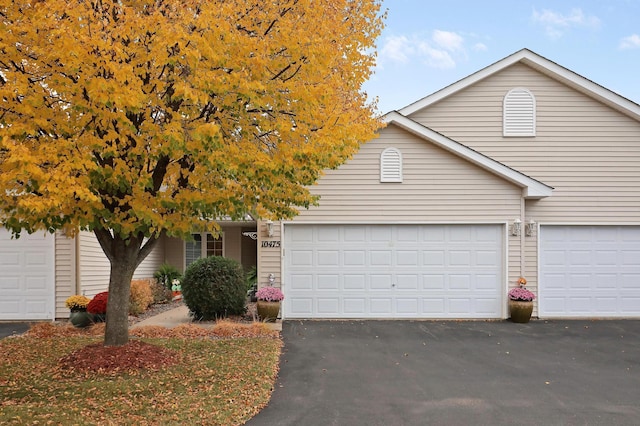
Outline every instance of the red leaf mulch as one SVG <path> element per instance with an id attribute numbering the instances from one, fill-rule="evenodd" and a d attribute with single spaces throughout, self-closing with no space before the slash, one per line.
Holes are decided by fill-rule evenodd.
<path id="1" fill-rule="evenodd" d="M 85 346 L 71 353 L 60 360 L 59 364 L 61 368 L 71 370 L 80 373 L 94 373 L 110 374 L 141 369 L 157 371 L 167 366 L 174 365 L 181 361 L 179 354 L 171 350 L 137 340 L 132 340 L 121 346 L 104 346 L 103 342 Z"/>

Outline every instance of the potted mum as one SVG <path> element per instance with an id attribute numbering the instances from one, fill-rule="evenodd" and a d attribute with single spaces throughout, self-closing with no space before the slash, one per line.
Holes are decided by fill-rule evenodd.
<path id="1" fill-rule="evenodd" d="M 66 299 L 65 304 L 70 310 L 70 314 L 69 321 L 76 327 L 81 328 L 86 327 L 91 324 L 91 315 L 87 311 L 87 307 L 90 301 L 90 299 L 82 295 L 73 295 Z"/>
<path id="2" fill-rule="evenodd" d="M 281 302 L 284 298 L 282 291 L 278 288 L 270 286 L 266 286 L 257 290 L 256 294 L 257 300 L 257 313 L 262 320 L 269 322 L 273 322 L 277 319 L 280 308 Z"/>
<path id="3" fill-rule="evenodd" d="M 93 320 L 96 322 L 104 322 L 106 318 L 106 314 L 108 298 L 108 292 L 102 292 L 95 295 L 93 299 L 91 300 L 87 306 L 87 311 L 93 315 Z"/>
<path id="4" fill-rule="evenodd" d="M 518 287 L 513 288 L 508 292 L 509 300 L 509 309 L 512 322 L 521 323 L 526 323 L 530 320 L 533 309 L 533 300 L 535 300 L 535 294 L 525 288 L 527 282 L 524 277 L 520 277 L 518 281 Z"/>

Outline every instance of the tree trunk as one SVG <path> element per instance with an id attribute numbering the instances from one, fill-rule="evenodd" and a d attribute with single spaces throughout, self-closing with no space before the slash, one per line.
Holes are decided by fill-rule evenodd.
<path id="1" fill-rule="evenodd" d="M 139 250 L 138 245 L 131 243 L 127 245 L 122 240 L 115 237 L 113 257 L 110 261 L 111 262 L 109 286 L 109 294 L 107 306 L 107 317 L 105 332 L 105 338 L 104 342 L 105 346 L 118 346 L 125 345 L 128 341 L 128 321 L 130 290 L 130 286 L 133 275 L 137 266 L 136 262 Z"/>
<path id="2" fill-rule="evenodd" d="M 105 254 L 110 262 L 110 273 L 104 345 L 109 346 L 123 346 L 129 341 L 128 326 L 129 303 L 131 280 L 136 269 L 139 265 L 153 249 L 158 241 L 158 237 L 150 237 L 143 246 L 144 239 L 142 235 L 131 235 L 124 238 L 118 235 L 114 235 L 108 230 L 95 228 L 94 232 Z"/>

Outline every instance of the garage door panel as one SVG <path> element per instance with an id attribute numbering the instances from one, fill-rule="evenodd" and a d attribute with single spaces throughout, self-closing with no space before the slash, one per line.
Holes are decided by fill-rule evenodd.
<path id="1" fill-rule="evenodd" d="M 502 314 L 502 228 L 498 225 L 479 226 L 468 225 L 285 225 L 284 242 L 286 248 L 283 315 L 289 318 L 444 318 L 448 317 L 471 318 L 499 318 Z M 339 240 L 328 243 L 319 240 L 318 235 L 339 236 Z M 452 307 L 451 299 L 454 295 L 457 299 Z M 302 243 L 299 235 L 306 235 Z"/>
<path id="2" fill-rule="evenodd" d="M 399 291 L 413 291 L 418 290 L 419 278 L 417 274 L 406 275 L 396 275 L 396 289 Z"/>
<path id="3" fill-rule="evenodd" d="M 398 316 L 407 316 L 415 318 L 419 313 L 419 303 L 418 299 L 414 297 L 414 298 L 396 298 L 397 308 L 396 312 Z"/>
<path id="4" fill-rule="evenodd" d="M 352 266 L 364 267 L 366 264 L 366 252 L 363 250 L 346 250 L 343 252 L 344 262 L 344 267 L 354 267 Z"/>
<path id="5" fill-rule="evenodd" d="M 374 291 L 378 290 L 382 290 L 387 291 L 392 289 L 392 276 L 389 274 L 384 275 L 374 274 L 370 274 L 370 290 Z"/>
<path id="6" fill-rule="evenodd" d="M 541 317 L 640 317 L 640 271 L 640 226 L 542 226 L 540 230 L 541 258 L 539 292 L 539 313 Z"/>
<path id="7" fill-rule="evenodd" d="M 423 266 L 427 267 L 432 266 L 442 267 L 445 263 L 445 254 L 444 250 L 425 250 L 423 253 Z"/>
<path id="8" fill-rule="evenodd" d="M 621 257 L 620 262 L 622 266 L 637 267 L 640 257 L 640 250 L 636 251 L 632 250 L 622 250 L 621 253 Z"/>
<path id="9" fill-rule="evenodd" d="M 323 274 L 317 276 L 317 290 L 339 290 L 340 286 L 339 284 L 340 280 L 340 276 L 336 274 L 330 275 Z"/>
<path id="10" fill-rule="evenodd" d="M 12 239 L 10 233 L 4 229 L 0 229 L 0 295 L 2 295 L 0 302 L 0 320 L 25 320 L 52 319 L 54 315 L 55 270 L 54 251 L 54 236 L 41 234 L 23 235 L 18 239 Z"/>
<path id="11" fill-rule="evenodd" d="M 345 274 L 343 277 L 344 282 L 343 289 L 348 291 L 351 290 L 364 290 L 366 287 L 366 279 L 365 275 L 361 274 L 357 275 L 351 274 Z"/>
<path id="12" fill-rule="evenodd" d="M 390 297 L 384 298 L 375 297 L 370 299 L 370 311 L 374 316 L 378 316 L 387 317 L 393 314 L 392 307 L 392 300 Z"/>
<path id="13" fill-rule="evenodd" d="M 449 259 L 448 266 L 462 266 L 467 267 L 472 265 L 471 260 L 471 252 L 467 250 L 456 250 L 449 252 Z"/>
<path id="14" fill-rule="evenodd" d="M 291 274 L 290 277 L 289 284 L 292 291 L 307 290 L 313 290 L 313 275 L 309 274 L 303 274 L 305 275 L 297 274 Z"/>
<path id="15" fill-rule="evenodd" d="M 417 250 L 399 250 L 395 252 L 396 254 L 396 265 L 400 266 L 404 266 L 415 267 L 419 266 L 419 254 Z"/>
<path id="16" fill-rule="evenodd" d="M 369 252 L 370 258 L 370 266 L 374 267 L 387 266 L 392 266 L 392 258 L 393 258 L 391 250 L 377 251 L 379 250 L 373 250 Z"/>

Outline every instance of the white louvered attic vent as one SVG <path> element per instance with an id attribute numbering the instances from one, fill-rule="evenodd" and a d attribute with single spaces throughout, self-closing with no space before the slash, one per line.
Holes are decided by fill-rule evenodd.
<path id="1" fill-rule="evenodd" d="M 522 88 L 514 88 L 507 93 L 504 99 L 503 106 L 503 136 L 518 137 L 528 137 L 535 136 L 536 118 L 536 103 L 535 98 L 529 90 Z"/>
<path id="2" fill-rule="evenodd" d="M 400 183 L 403 181 L 402 168 L 402 154 L 398 149 L 390 147 L 392 148 L 387 148 L 381 153 L 380 160 L 380 182 L 391 182 Z"/>

